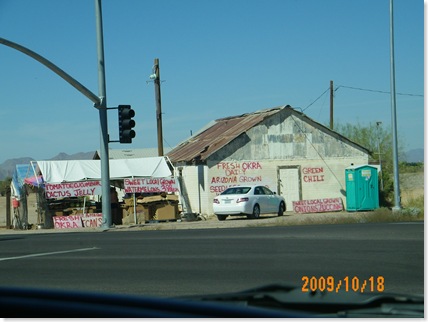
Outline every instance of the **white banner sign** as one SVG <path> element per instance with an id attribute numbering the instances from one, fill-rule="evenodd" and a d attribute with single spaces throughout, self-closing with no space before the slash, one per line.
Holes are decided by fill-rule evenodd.
<path id="1" fill-rule="evenodd" d="M 58 198 L 77 197 L 81 196 L 102 195 L 102 187 L 100 181 L 83 181 L 81 182 L 54 183 L 46 183 L 45 188 L 46 198 L 49 199 Z"/>
<path id="2" fill-rule="evenodd" d="M 173 178 L 134 178 L 132 179 L 124 179 L 124 183 L 125 193 L 157 193 L 162 192 L 173 193 L 179 191 L 177 179 Z"/>
<path id="3" fill-rule="evenodd" d="M 75 228 L 90 227 L 101 227 L 102 223 L 103 217 L 101 213 L 88 213 L 83 215 L 81 214 L 76 215 L 60 216 L 54 216 L 53 219 L 54 224 L 54 228 L 59 229 Z"/>
<path id="4" fill-rule="evenodd" d="M 56 229 L 77 228 L 83 228 L 82 224 L 81 215 L 70 215 L 68 216 L 55 216 L 53 217 L 54 227 Z"/>
<path id="5" fill-rule="evenodd" d="M 102 213 L 87 213 L 82 216 L 82 219 L 83 227 L 101 227 L 102 223 L 103 217 Z"/>
<path id="6" fill-rule="evenodd" d="M 343 210 L 343 206 L 341 198 L 323 198 L 325 199 L 303 200 L 297 201 L 293 201 L 293 208 L 294 212 L 299 213 L 313 213 L 332 212 L 341 211 Z"/>

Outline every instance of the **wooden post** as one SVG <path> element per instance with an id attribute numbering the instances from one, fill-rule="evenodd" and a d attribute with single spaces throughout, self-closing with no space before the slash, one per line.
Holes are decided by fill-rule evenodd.
<path id="1" fill-rule="evenodd" d="M 11 229 L 12 224 L 11 221 L 11 191 L 10 186 L 7 186 L 6 189 L 6 229 Z"/>
<path id="2" fill-rule="evenodd" d="M 163 142 L 162 121 L 161 100 L 160 79 L 160 75 L 159 60 L 157 57 L 154 61 L 154 69 L 156 77 L 155 77 L 154 81 L 155 87 L 156 111 L 157 127 L 158 149 L 158 156 L 163 156 L 164 153 L 163 148 Z"/>

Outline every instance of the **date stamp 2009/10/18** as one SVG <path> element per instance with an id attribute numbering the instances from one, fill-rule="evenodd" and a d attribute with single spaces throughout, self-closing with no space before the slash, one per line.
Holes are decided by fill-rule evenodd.
<path id="1" fill-rule="evenodd" d="M 356 276 L 351 277 L 347 276 L 339 279 L 332 276 L 322 276 L 318 277 L 314 276 L 302 276 L 302 292 L 314 292 L 318 290 L 323 292 L 325 291 L 330 292 L 334 292 L 338 293 L 339 291 L 364 293 L 365 292 L 383 292 L 385 289 L 385 280 L 383 276 L 370 276 L 369 278 L 363 279 Z"/>

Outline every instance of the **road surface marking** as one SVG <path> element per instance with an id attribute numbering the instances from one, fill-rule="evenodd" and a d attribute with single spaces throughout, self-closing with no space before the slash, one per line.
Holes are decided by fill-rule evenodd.
<path id="1" fill-rule="evenodd" d="M 100 248 L 95 247 L 91 247 L 93 248 L 87 248 L 77 249 L 65 251 L 60 251 L 44 253 L 33 254 L 20 256 L 4 258 L 0 258 L 0 261 L 12 260 L 19 259 L 34 257 L 45 256 L 53 255 L 58 254 L 63 254 L 67 253 L 78 252 L 94 250 L 95 250 Z"/>

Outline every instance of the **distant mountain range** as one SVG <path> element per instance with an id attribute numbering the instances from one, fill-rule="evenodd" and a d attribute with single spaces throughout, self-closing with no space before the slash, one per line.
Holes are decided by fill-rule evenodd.
<path id="1" fill-rule="evenodd" d="M 424 149 L 414 149 L 405 153 L 405 161 L 410 162 L 424 162 Z"/>
<path id="2" fill-rule="evenodd" d="M 4 180 L 9 177 L 12 177 L 16 167 L 16 165 L 21 164 L 28 164 L 32 161 L 35 161 L 35 159 L 28 157 L 24 157 L 22 158 L 8 159 L 0 165 L 0 181 Z M 45 160 L 91 160 L 95 154 L 95 150 L 91 152 L 82 152 L 70 155 L 66 153 L 62 152 L 50 159 Z"/>
<path id="3" fill-rule="evenodd" d="M 4 180 L 8 177 L 12 177 L 15 170 L 17 164 L 28 164 L 32 161 L 36 161 L 30 157 L 22 157 L 24 158 L 9 159 L 4 162 L 0 165 L 0 181 Z M 91 160 L 95 154 L 96 150 L 91 152 L 82 152 L 70 155 L 66 153 L 62 152 L 52 158 L 46 160 Z M 405 153 L 405 161 L 410 162 L 424 162 L 424 149 L 414 149 Z"/>

